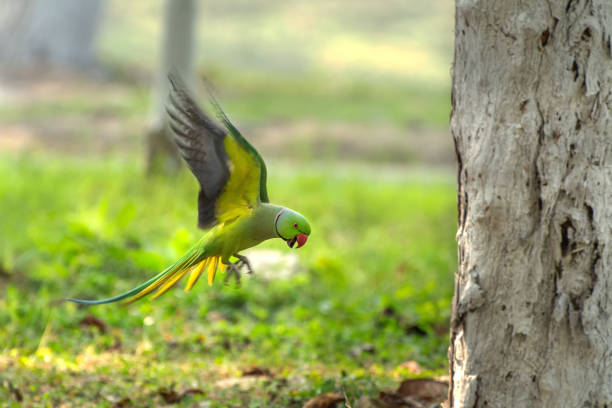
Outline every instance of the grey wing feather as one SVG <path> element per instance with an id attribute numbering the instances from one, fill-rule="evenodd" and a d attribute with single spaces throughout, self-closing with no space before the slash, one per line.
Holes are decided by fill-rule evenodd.
<path id="1" fill-rule="evenodd" d="M 170 91 L 166 108 L 169 120 L 169 125 L 174 135 L 174 139 L 180 153 L 200 184 L 201 189 L 198 196 L 198 227 L 207 228 L 212 226 L 217 222 L 215 214 L 216 201 L 228 180 L 230 173 L 227 163 L 227 156 L 224 146 L 226 132 L 219 127 L 202 112 L 187 91 L 185 85 L 178 76 L 169 73 Z"/>

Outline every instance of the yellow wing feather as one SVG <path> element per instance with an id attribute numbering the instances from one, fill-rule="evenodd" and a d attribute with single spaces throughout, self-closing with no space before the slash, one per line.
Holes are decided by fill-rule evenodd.
<path id="1" fill-rule="evenodd" d="M 260 187 L 260 176 L 259 165 L 255 157 L 241 146 L 230 134 L 225 139 L 224 143 L 227 155 L 229 160 L 230 176 L 216 204 L 216 210 L 217 218 L 221 224 L 227 223 L 251 213 L 252 209 L 258 204 Z"/>

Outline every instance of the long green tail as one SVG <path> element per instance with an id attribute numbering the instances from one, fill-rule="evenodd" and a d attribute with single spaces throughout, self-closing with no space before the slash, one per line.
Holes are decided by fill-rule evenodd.
<path id="1" fill-rule="evenodd" d="M 80 304 L 91 305 L 97 305 L 111 303 L 130 298 L 127 303 L 135 301 L 155 291 L 153 298 L 160 296 L 172 287 L 183 277 L 190 271 L 192 272 L 186 289 L 188 291 L 196 282 L 206 265 L 211 264 L 210 259 L 217 261 L 219 258 L 207 258 L 201 242 L 192 247 L 183 257 L 160 273 L 142 284 L 124 293 L 110 298 L 99 300 L 86 300 L 69 298 L 65 300 Z M 218 262 L 212 262 L 214 265 L 214 271 L 209 270 L 209 276 L 216 273 L 216 267 Z"/>

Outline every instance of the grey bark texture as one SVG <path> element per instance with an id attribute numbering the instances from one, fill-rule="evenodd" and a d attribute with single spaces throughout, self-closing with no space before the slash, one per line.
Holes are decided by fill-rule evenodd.
<path id="1" fill-rule="evenodd" d="M 459 267 L 455 282 L 449 356 L 451 367 L 450 407 L 612 407 L 612 0 L 558 0 L 536 1 L 504 0 L 456 0 L 455 54 L 453 76 L 451 127 L 458 161 L 458 223 Z"/>
<path id="2" fill-rule="evenodd" d="M 94 67 L 96 62 L 94 44 L 102 16 L 102 0 L 3 0 L 0 4 L 0 59 L 4 71 L 39 70 L 41 65 L 46 67 L 87 69 Z"/>
<path id="3" fill-rule="evenodd" d="M 161 56 L 156 75 L 153 92 L 153 100 L 147 137 L 147 172 L 174 172 L 180 167 L 180 158 L 177 150 L 172 140 L 166 117 L 165 107 L 169 90 L 168 74 L 171 70 L 179 74 L 189 85 L 193 80 L 193 65 L 196 27 L 197 5 L 196 0 L 165 0 L 164 23 Z"/>

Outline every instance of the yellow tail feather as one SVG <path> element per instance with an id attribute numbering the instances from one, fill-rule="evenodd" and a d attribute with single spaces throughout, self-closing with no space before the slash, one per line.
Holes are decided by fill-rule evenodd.
<path id="1" fill-rule="evenodd" d="M 204 269 L 208 264 L 210 262 L 210 258 L 207 258 L 202 261 L 194 268 L 189 277 L 187 284 L 185 288 L 185 292 L 186 292 L 190 291 L 195 284 L 199 278 L 201 274 Z"/>
<path id="2" fill-rule="evenodd" d="M 208 285 L 212 285 L 213 282 L 215 277 L 217 268 L 219 261 L 219 257 L 213 257 L 209 266 L 208 271 Z"/>
<path id="3" fill-rule="evenodd" d="M 180 270 L 164 283 L 164 285 L 160 287 L 156 293 L 151 297 L 151 299 L 155 299 L 160 296 L 172 287 L 192 269 L 190 268 L 185 268 L 187 269 Z"/>
<path id="4" fill-rule="evenodd" d="M 174 274 L 168 274 L 168 275 L 147 287 L 136 295 L 125 302 L 125 306 L 126 305 L 130 304 L 142 298 L 152 292 L 159 287 L 175 276 Z M 189 269 L 191 268 L 186 268 Z"/>
<path id="5" fill-rule="evenodd" d="M 208 279 L 209 285 L 212 285 L 218 268 L 223 273 L 227 266 L 220 262 L 221 257 L 208 257 L 196 264 L 194 264 L 170 273 L 147 287 L 126 302 L 128 304 L 140 299 L 155 291 L 151 299 L 155 299 L 163 294 L 171 288 L 188 273 L 191 272 L 186 286 L 185 291 L 190 291 L 206 268 L 208 271 Z"/>

